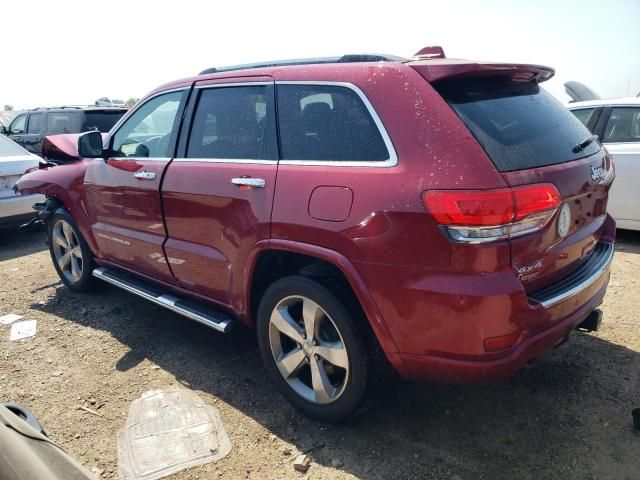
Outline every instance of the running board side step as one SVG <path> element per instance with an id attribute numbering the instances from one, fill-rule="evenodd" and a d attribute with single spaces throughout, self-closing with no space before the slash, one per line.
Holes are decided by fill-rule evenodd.
<path id="1" fill-rule="evenodd" d="M 104 281 L 141 297 L 176 313 L 203 324 L 225 334 L 232 328 L 234 321 L 228 314 L 205 304 L 162 292 L 158 287 L 126 273 L 115 270 L 100 267 L 93 270 L 93 276 Z"/>

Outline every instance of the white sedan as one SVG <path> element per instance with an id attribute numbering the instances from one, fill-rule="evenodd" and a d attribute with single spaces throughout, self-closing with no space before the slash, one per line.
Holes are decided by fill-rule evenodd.
<path id="1" fill-rule="evenodd" d="M 20 195 L 15 193 L 12 187 L 20 177 L 29 169 L 39 165 L 40 157 L 29 152 L 4 135 L 0 135 L 0 227 L 14 227 L 26 222 L 35 216 L 35 212 L 32 208 L 33 203 L 45 201 L 45 197 L 39 194 L 29 195 Z"/>
<path id="2" fill-rule="evenodd" d="M 617 222 L 617 227 L 623 229 L 640 230 L 640 97 L 606 100 L 594 100 L 571 103 L 568 108 L 598 137 L 613 157 L 616 175 L 609 197 L 608 210 Z"/>

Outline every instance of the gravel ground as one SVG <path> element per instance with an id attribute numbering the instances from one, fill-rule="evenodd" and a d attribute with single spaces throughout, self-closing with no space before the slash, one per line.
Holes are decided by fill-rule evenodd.
<path id="1" fill-rule="evenodd" d="M 605 326 L 596 334 L 576 333 L 568 345 L 543 357 L 505 384 L 486 386 L 441 386 L 394 381 L 366 412 L 343 426 L 324 426 L 307 420 L 290 407 L 267 381 L 257 351 L 253 332 L 239 328 L 226 337 L 105 284 L 90 294 L 74 294 L 62 287 L 52 266 L 42 232 L 21 235 L 0 232 L 0 314 L 17 313 L 39 321 L 35 338 L 10 343 L 8 327 L 0 326 L 0 401 L 16 401 L 32 409 L 53 440 L 104 478 L 117 478 L 117 432 L 123 427 L 130 403 L 147 390 L 179 385 L 194 390 L 205 402 L 218 407 L 233 446 L 231 454 L 220 462 L 182 471 L 170 479 L 246 478 L 265 479 L 303 478 L 424 479 L 640 479 L 640 433 L 632 428 L 630 411 L 640 403 L 640 233 L 620 232 L 609 292 L 603 305 Z M 296 454 L 308 450 L 313 462 L 307 474 L 297 473 L 292 466 Z M 103 418 L 76 409 L 81 404 L 102 412 Z"/>

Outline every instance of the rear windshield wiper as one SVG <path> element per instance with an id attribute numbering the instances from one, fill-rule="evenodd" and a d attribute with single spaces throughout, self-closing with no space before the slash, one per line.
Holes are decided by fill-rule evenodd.
<path id="1" fill-rule="evenodd" d="M 598 140 L 598 136 L 596 135 L 591 135 L 585 139 L 572 148 L 574 153 L 578 153 L 583 150 L 589 145 L 594 142 Z"/>

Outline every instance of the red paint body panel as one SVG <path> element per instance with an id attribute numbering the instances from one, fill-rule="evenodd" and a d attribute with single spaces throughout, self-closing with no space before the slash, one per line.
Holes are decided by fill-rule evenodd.
<path id="1" fill-rule="evenodd" d="M 86 201 L 91 206 L 87 210 L 89 219 L 100 257 L 166 282 L 172 282 L 173 278 L 162 249 L 166 235 L 160 201 L 160 180 L 169 161 L 163 160 L 128 159 L 124 160 L 109 159 L 106 163 L 99 158 L 88 164 L 84 182 Z M 152 180 L 141 180 L 134 177 L 134 173 L 143 171 L 152 172 L 157 176 Z"/>
<path id="2" fill-rule="evenodd" d="M 52 167 L 41 168 L 21 177 L 16 184 L 22 194 L 41 193 L 60 202 L 70 213 L 75 220 L 83 236 L 91 248 L 93 252 L 98 252 L 98 247 L 95 241 L 85 206 L 86 202 L 85 191 L 83 186 L 86 169 L 95 160 L 91 159 Z"/>
<path id="3" fill-rule="evenodd" d="M 566 237 L 560 237 L 557 231 L 557 223 L 554 218 L 543 230 L 533 242 L 529 235 L 511 240 L 512 248 L 512 262 L 515 270 L 541 261 L 541 267 L 534 274 L 522 279 L 527 291 L 532 291 L 562 277 L 590 253 L 600 238 L 606 215 L 606 206 L 611 182 L 597 183 L 590 178 L 591 168 L 603 165 L 604 149 L 598 153 L 586 158 L 561 164 L 527 170 L 511 172 L 503 174 L 506 182 L 512 186 L 535 183 L 553 183 L 558 189 L 564 201 L 571 208 L 573 222 Z"/>
<path id="4" fill-rule="evenodd" d="M 528 361 L 562 343 L 570 330 L 600 304 L 608 281 L 608 271 L 580 293 L 547 308 L 530 302 L 527 293 L 555 282 L 577 267 L 598 241 L 614 242 L 615 224 L 605 213 L 609 183 L 597 184 L 590 180 L 589 168 L 601 165 L 604 153 L 563 164 L 500 174 L 481 146 L 429 81 L 472 75 L 531 74 L 543 81 L 554 73 L 548 67 L 493 64 L 435 58 L 425 61 L 289 66 L 244 70 L 245 81 L 292 81 L 341 82 L 357 86 L 374 107 L 390 138 L 399 162 L 388 167 L 327 165 L 315 166 L 277 162 L 250 163 L 186 161 L 155 162 L 139 159 L 115 163 L 92 160 L 34 172 L 21 178 L 18 188 L 25 193 L 41 192 L 58 198 L 69 208 L 102 265 L 118 265 L 165 284 L 167 289 L 224 306 L 248 325 L 253 325 L 251 290 L 257 258 L 268 249 L 295 252 L 329 262 L 339 269 L 352 287 L 384 351 L 398 372 L 408 378 L 472 382 L 506 378 Z M 513 239 L 481 244 L 461 244 L 450 241 L 423 206 L 422 195 L 427 190 L 487 190 L 534 183 L 553 183 L 572 210 L 574 223 L 566 237 L 558 237 L 555 216 L 543 230 Z M 221 72 L 166 84 L 154 92 L 200 84 L 216 84 L 237 81 L 237 72 Z M 519 342 L 504 351 L 487 353 L 484 339 L 520 333 Z M 265 179 L 265 189 L 240 189 L 230 179 L 244 176 Z M 519 279 L 516 269 L 542 260 L 542 268 L 529 277 Z M 140 183 L 131 176 L 141 169 L 157 173 L 157 182 Z M 109 236 L 127 240 L 129 245 L 113 241 Z"/>
<path id="5" fill-rule="evenodd" d="M 458 59 L 443 59 L 434 60 L 424 60 L 413 62 L 410 65 L 417 70 L 430 82 L 435 82 L 447 78 L 457 78 L 473 76 L 509 75 L 520 74 L 527 74 L 536 77 L 539 82 L 547 80 L 552 77 L 555 73 L 554 69 L 541 65 L 476 62 Z"/>
<path id="6" fill-rule="evenodd" d="M 256 243 L 269 238 L 271 209 L 277 169 L 276 165 L 209 163 L 174 161 L 168 168 L 163 184 L 162 195 L 168 235 L 165 250 L 171 262 L 171 268 L 180 285 L 231 307 L 241 312 L 244 283 L 242 279 L 243 268 L 251 250 Z M 249 176 L 265 180 L 265 188 L 244 190 L 231 183 L 231 178 Z"/>

